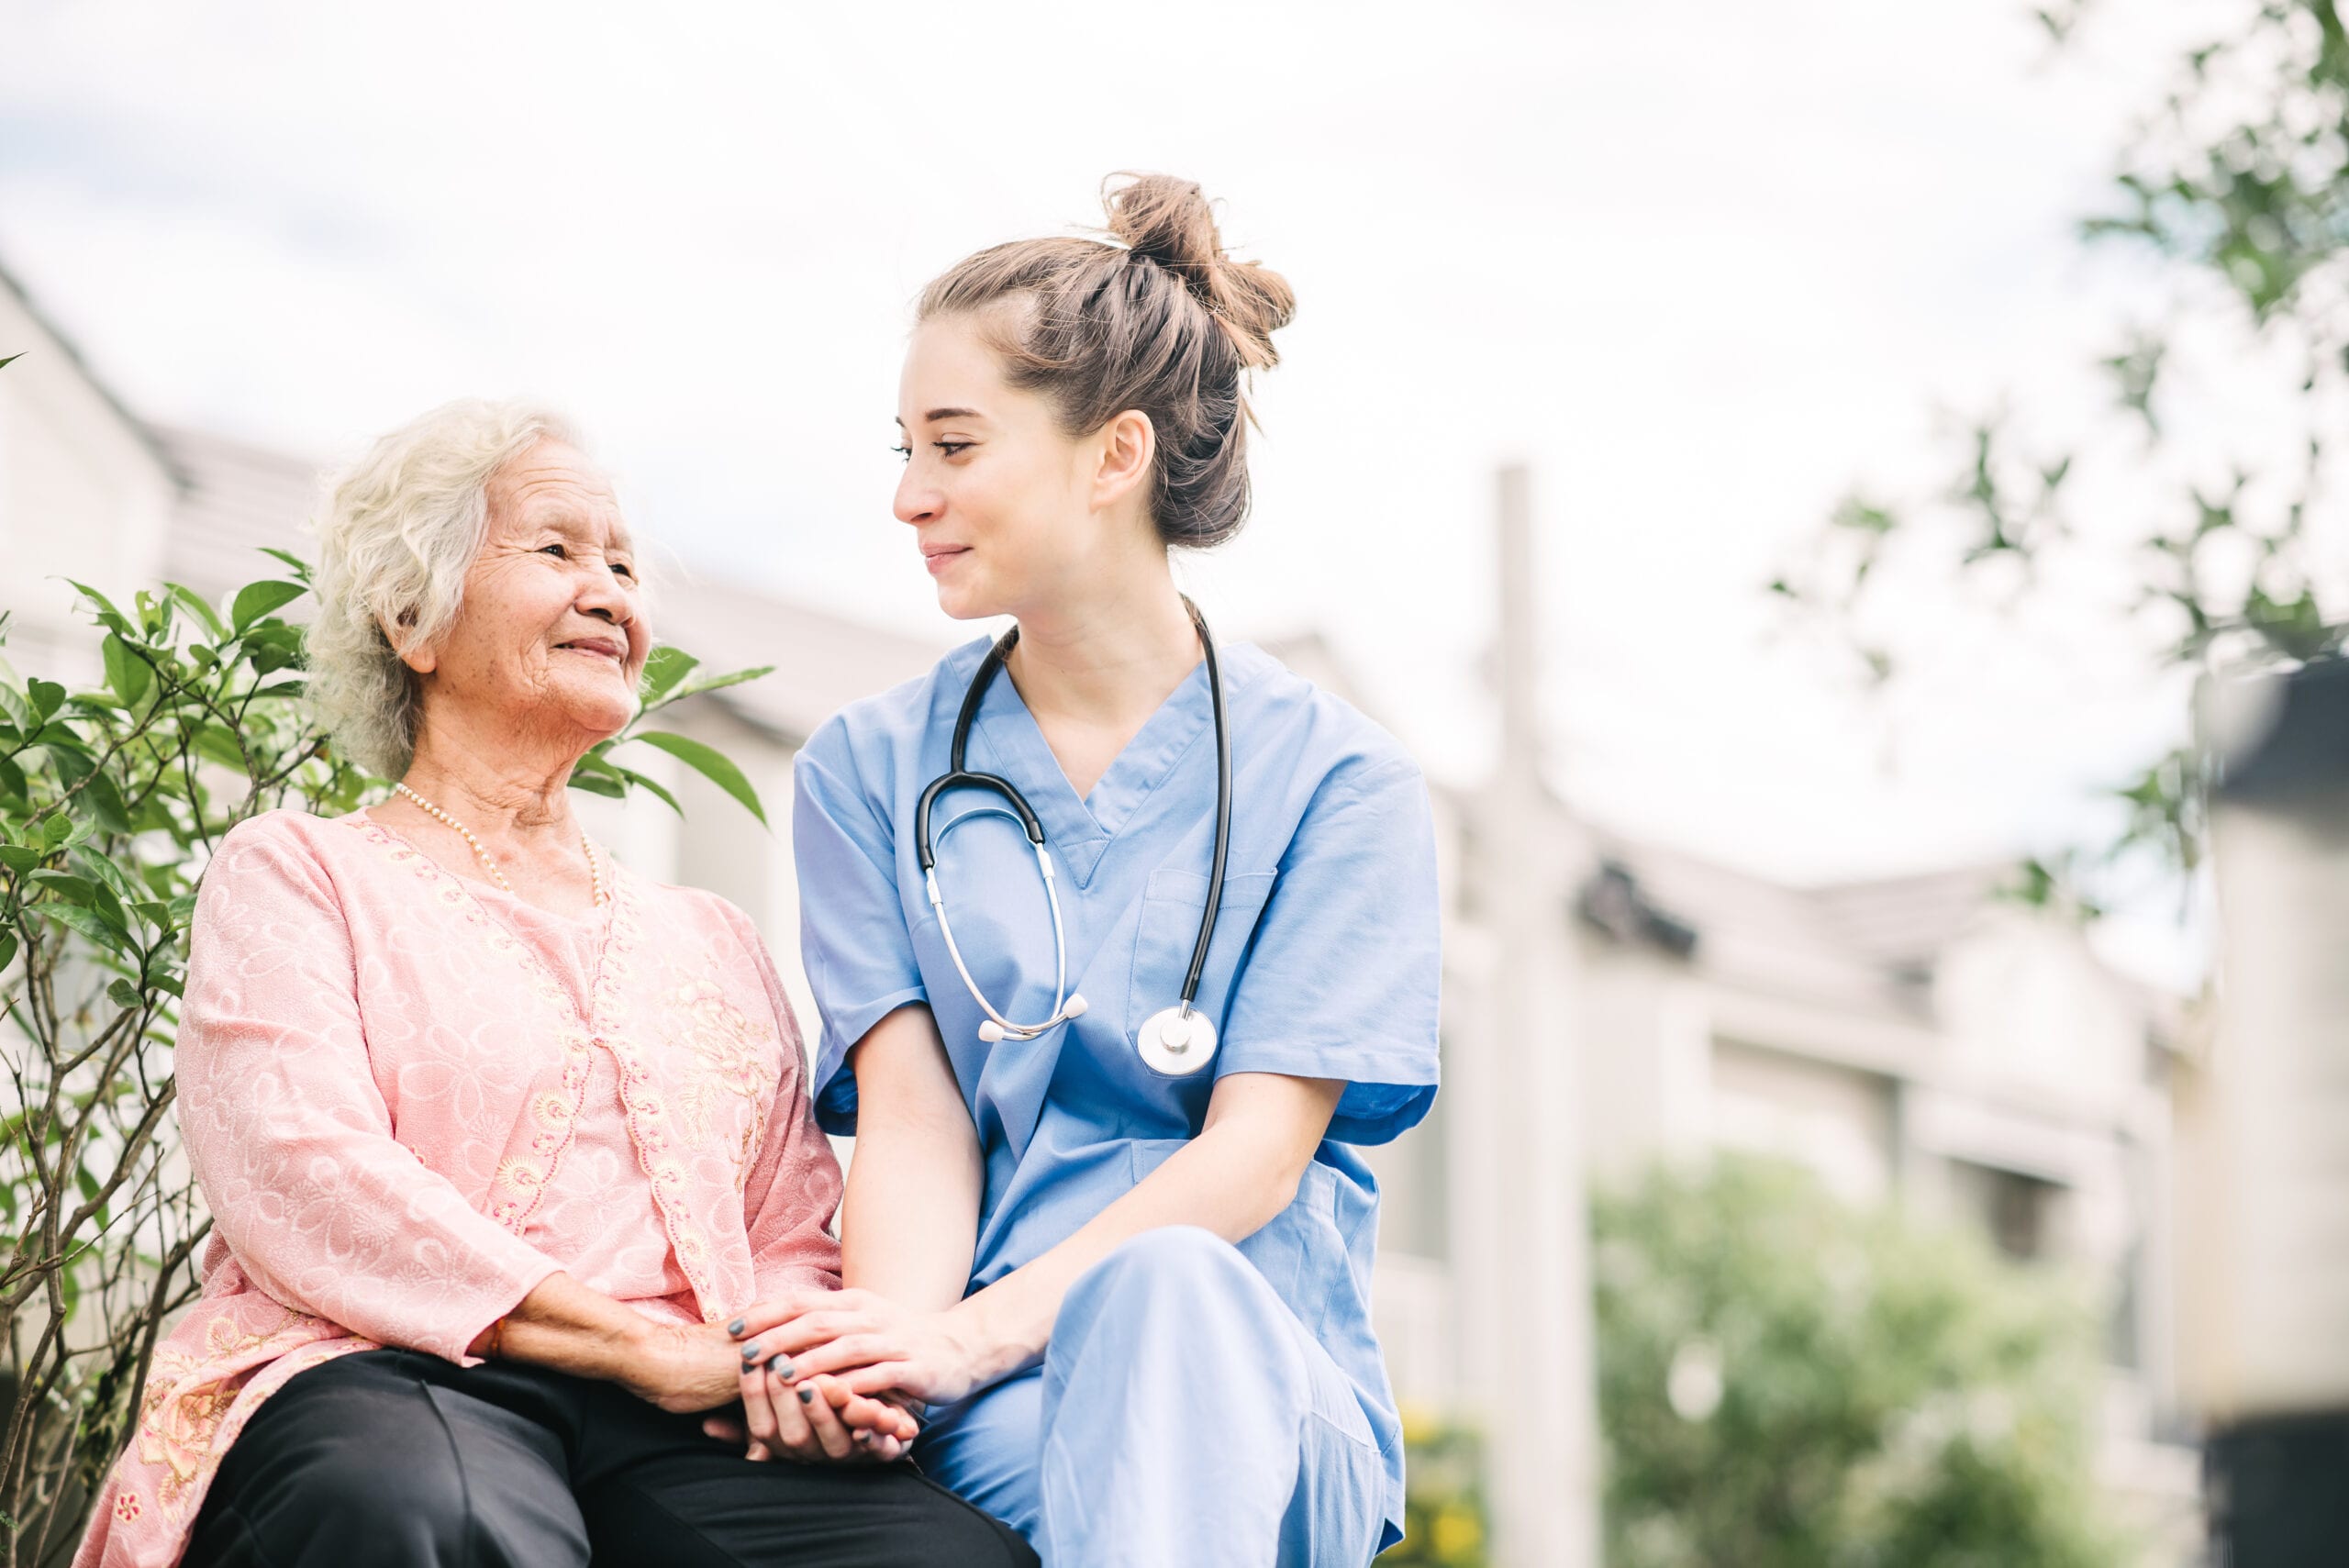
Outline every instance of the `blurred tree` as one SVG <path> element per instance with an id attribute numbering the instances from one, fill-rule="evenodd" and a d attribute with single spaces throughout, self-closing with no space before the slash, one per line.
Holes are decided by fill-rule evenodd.
<path id="1" fill-rule="evenodd" d="M 2090 1407 L 2098 1363 L 2093 1318 L 2058 1279 L 1998 1262 L 1978 1237 L 1925 1228 L 1891 1211 L 1862 1214 L 1838 1202 L 1805 1172 L 1731 1156 L 1701 1173 L 1659 1171 L 1632 1189 L 1602 1195 L 1594 1206 L 1601 1420 L 1606 1456 L 1607 1562 L 1614 1568 L 2095 1568 L 2125 1561 L 2119 1538 L 2100 1521 L 2081 1412 Z"/>
<path id="2" fill-rule="evenodd" d="M 2155 261 L 2159 299 L 2120 328 L 2095 369 L 2108 394 L 2101 415 L 2068 429 L 2037 408 L 1999 409 L 1963 422 L 1948 483 L 1904 499 L 1854 495 L 1837 509 L 1801 566 L 1770 585 L 1834 631 L 1871 682 L 1897 680 L 1902 662 L 1878 606 L 1886 582 L 1924 566 L 1990 605 L 2011 608 L 2084 562 L 2119 571 L 2134 590 L 2115 613 L 2143 634 L 2155 665 L 2180 674 L 2338 656 L 2349 638 L 2349 551 L 2323 537 L 2349 446 L 2349 38 L 2333 0 L 2243 0 L 2232 24 L 2177 60 L 2165 92 L 2118 150 L 2110 208 L 2082 222 L 2085 243 L 2124 246 Z M 2015 894 L 2043 904 L 2064 898 L 2074 877 L 2135 852 L 2189 877 L 2202 856 L 2205 762 L 2188 742 L 2181 702 L 2180 741 L 2118 791 L 2125 808 L 2115 842 L 2080 860 L 2032 862 Z M 2241 428 L 2239 396 L 2196 400 L 2201 367 L 2220 363 L 2282 422 Z M 2117 0 L 2069 0 L 2035 15 L 2061 47 Z M 2082 492 L 2127 497 L 2128 528 L 2077 527 Z"/>

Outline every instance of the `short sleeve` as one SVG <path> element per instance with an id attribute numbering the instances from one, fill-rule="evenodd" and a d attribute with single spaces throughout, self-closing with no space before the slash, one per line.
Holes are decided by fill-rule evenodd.
<path id="1" fill-rule="evenodd" d="M 1369 1145 L 1389 1141 L 1421 1119 L 1433 1101 L 1439 1076 L 1440 911 L 1432 819 L 1427 790 L 1415 763 L 1402 757 L 1325 783 L 1296 829 L 1234 991 L 1222 1041 L 1218 1073 L 1258 1072 L 1346 1082 L 1328 1135 L 1338 1141 Z"/>
<path id="2" fill-rule="evenodd" d="M 895 829 L 857 782 L 844 727 L 837 717 L 818 730 L 795 762 L 794 854 L 800 893 L 802 958 L 822 1025 L 811 1091 L 818 1121 L 826 1132 L 851 1137 L 855 1131 L 857 1099 L 853 1074 L 846 1070 L 847 1052 L 881 1019 L 899 1006 L 927 1000 L 895 873 Z"/>

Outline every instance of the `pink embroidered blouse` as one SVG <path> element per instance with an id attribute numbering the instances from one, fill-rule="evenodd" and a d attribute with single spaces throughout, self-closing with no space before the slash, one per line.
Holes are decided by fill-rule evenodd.
<path id="1" fill-rule="evenodd" d="M 393 1344 L 470 1363 L 466 1346 L 557 1269 L 659 1319 L 717 1322 L 782 1289 L 838 1286 L 839 1250 L 827 1230 L 841 1193 L 841 1171 L 809 1112 L 797 1027 L 765 951 L 745 916 L 714 895 L 651 884 L 612 865 L 609 905 L 594 917 L 566 920 L 447 871 L 364 815 L 334 820 L 280 811 L 241 825 L 220 844 L 198 904 L 177 1055 L 179 1114 L 186 1151 L 215 1219 L 201 1297 L 159 1346 L 131 1439 L 97 1501 L 75 1568 L 167 1568 L 177 1561 L 217 1462 L 258 1407 L 293 1374 L 344 1353 Z"/>

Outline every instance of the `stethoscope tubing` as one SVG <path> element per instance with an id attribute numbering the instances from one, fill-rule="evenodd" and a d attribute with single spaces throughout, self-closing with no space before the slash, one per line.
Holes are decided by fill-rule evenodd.
<path id="1" fill-rule="evenodd" d="M 972 771 L 967 764 L 967 741 L 981 701 L 1019 637 L 1016 624 L 989 649 L 967 688 L 952 736 L 948 771 L 930 782 L 918 800 L 915 817 L 916 847 L 927 898 L 939 920 L 941 937 L 967 990 L 992 1023 L 1008 1038 L 1032 1040 L 1083 1012 L 1084 1004 L 1069 994 L 1065 930 L 1051 855 L 1041 822 L 1014 784 L 1000 775 Z M 971 788 L 998 796 L 1006 806 L 968 812 L 949 823 L 940 840 L 970 816 L 1009 815 L 1019 824 L 1037 855 L 1052 921 L 1055 959 L 1055 997 L 1052 1015 L 1041 1023 L 1024 1026 L 1007 1018 L 985 996 L 959 950 L 938 881 L 931 818 L 934 803 L 950 789 Z M 1215 641 L 1198 608 L 1186 595 L 1182 601 L 1199 636 L 1208 676 L 1218 764 L 1218 795 L 1208 889 L 1177 1009 L 1182 1019 L 1190 1018 L 1204 972 L 1226 879 L 1232 792 L 1230 747 L 1226 703 Z"/>

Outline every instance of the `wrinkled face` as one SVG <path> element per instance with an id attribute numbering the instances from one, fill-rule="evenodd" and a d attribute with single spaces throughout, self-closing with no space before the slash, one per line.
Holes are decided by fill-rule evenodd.
<path id="1" fill-rule="evenodd" d="M 998 357 L 969 317 L 949 316 L 924 321 L 911 339 L 901 378 L 898 416 L 906 469 L 895 498 L 895 516 L 911 526 L 943 611 L 960 620 L 1025 612 L 1033 605 L 1053 599 L 1118 546 L 1097 506 L 1099 441 L 1064 435 L 1051 403 L 1041 395 L 1014 387 L 1004 377 Z"/>
<path id="2" fill-rule="evenodd" d="M 650 627 L 640 611 L 635 554 L 608 482 L 573 447 L 549 439 L 507 465 L 489 484 L 487 538 L 468 572 L 457 620 L 435 647 L 410 654 L 409 664 L 426 675 L 426 719 L 456 706 L 480 710 L 468 717 L 574 745 L 580 750 L 621 729 L 633 714 L 638 678 L 651 646 Z"/>

